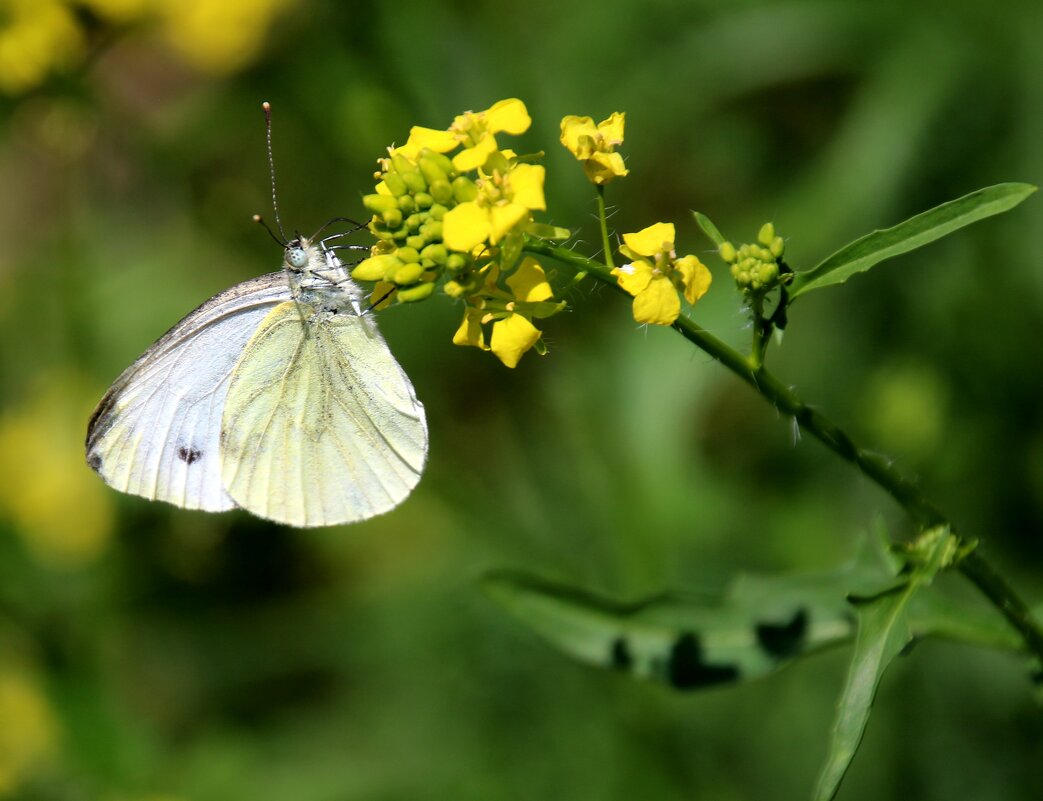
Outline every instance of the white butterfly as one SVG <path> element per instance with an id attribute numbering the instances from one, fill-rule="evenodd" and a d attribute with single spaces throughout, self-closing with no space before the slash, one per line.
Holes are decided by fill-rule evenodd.
<path id="1" fill-rule="evenodd" d="M 88 463 L 109 485 L 121 491 L 195 510 L 219 511 L 240 507 L 262 518 L 298 527 L 324 526 L 362 520 L 386 512 L 405 499 L 418 482 L 426 461 L 428 436 L 425 414 L 411 383 L 379 333 L 372 315 L 363 313 L 362 294 L 330 245 L 298 237 L 285 246 L 283 270 L 243 282 L 208 300 L 171 329 L 120 376 L 100 402 L 89 423 L 86 443 Z"/>

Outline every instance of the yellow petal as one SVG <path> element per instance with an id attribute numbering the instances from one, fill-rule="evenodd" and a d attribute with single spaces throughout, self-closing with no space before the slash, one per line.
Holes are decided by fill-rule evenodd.
<path id="1" fill-rule="evenodd" d="M 526 257 L 511 276 L 507 278 L 506 282 L 516 299 L 528 302 L 538 302 L 548 300 L 553 297 L 553 291 L 540 264 L 533 257 Z"/>
<path id="2" fill-rule="evenodd" d="M 465 172 L 477 169 L 484 165 L 489 156 L 498 148 L 495 138 L 491 133 L 487 133 L 472 147 L 464 150 L 454 156 L 452 161 L 454 168 L 461 172 Z"/>
<path id="3" fill-rule="evenodd" d="M 490 234 L 490 223 L 489 212 L 473 201 L 460 204 L 447 212 L 443 218 L 443 241 L 446 247 L 453 251 L 466 253 L 487 240 Z"/>
<path id="4" fill-rule="evenodd" d="M 499 101 L 486 111 L 486 120 L 489 132 L 494 133 L 502 131 L 512 135 L 517 135 L 526 131 L 531 123 L 531 119 L 523 102 L 518 99 L 512 98 Z"/>
<path id="5" fill-rule="evenodd" d="M 410 135 L 405 147 L 409 148 L 413 153 L 417 153 L 425 147 L 439 153 L 445 153 L 455 148 L 460 142 L 453 132 L 445 130 L 433 129 L 420 126 L 413 126 L 410 131 Z"/>
<path id="6" fill-rule="evenodd" d="M 384 281 L 378 281 L 374 286 L 373 290 L 370 296 L 369 301 L 373 310 L 381 310 L 386 308 L 394 302 L 398 288 L 395 284 Z"/>
<path id="7" fill-rule="evenodd" d="M 512 193 L 512 200 L 528 209 L 539 210 L 546 210 L 544 192 L 545 166 L 522 163 L 515 166 L 510 173 L 510 185 Z"/>
<path id="8" fill-rule="evenodd" d="M 653 277 L 652 266 L 647 262 L 640 259 L 612 270 L 612 275 L 616 276 L 618 285 L 631 295 L 636 296 L 645 290 Z"/>
<path id="9" fill-rule="evenodd" d="M 512 368 L 516 366 L 522 355 L 534 345 L 540 339 L 540 332 L 529 320 L 518 314 L 513 314 L 493 324 L 493 329 L 490 349 L 506 366 Z"/>
<path id="10" fill-rule="evenodd" d="M 608 118 L 597 125 L 598 131 L 602 136 L 607 146 L 612 147 L 622 144 L 624 137 L 625 113 L 615 112 Z"/>
<path id="11" fill-rule="evenodd" d="M 604 184 L 612 180 L 616 177 L 621 177 L 628 174 L 621 154 L 614 153 L 595 153 L 582 164 L 589 180 L 596 184 Z"/>
<path id="12" fill-rule="evenodd" d="M 684 295 L 689 304 L 693 304 L 707 292 L 712 280 L 712 275 L 706 266 L 694 255 L 688 255 L 675 262 L 675 268 L 681 276 L 685 287 Z"/>
<path id="13" fill-rule="evenodd" d="M 484 350 L 488 350 L 484 340 L 484 334 L 480 325 L 482 314 L 480 310 L 468 307 L 465 312 L 465 316 L 453 338 L 453 343 L 460 346 L 473 346 Z"/>
<path id="14" fill-rule="evenodd" d="M 636 321 L 640 323 L 659 325 L 671 325 L 677 318 L 680 313 L 680 300 L 676 290 L 670 280 L 664 276 L 656 276 L 649 283 L 645 290 L 636 296 L 633 302 L 633 314 Z"/>
<path id="15" fill-rule="evenodd" d="M 529 217 L 529 210 L 524 206 L 517 203 L 509 203 L 492 207 L 489 217 L 490 223 L 489 243 L 494 244 L 500 241 L 503 237 L 519 223 Z"/>
<path id="16" fill-rule="evenodd" d="M 584 116 L 568 115 L 562 119 L 560 141 L 568 150 L 581 159 L 586 158 L 588 155 L 580 155 L 579 144 L 581 137 L 593 138 L 596 133 L 596 129 L 592 118 Z"/>
<path id="17" fill-rule="evenodd" d="M 642 255 L 651 257 L 660 252 L 672 250 L 675 237 L 675 226 L 671 223 L 656 223 L 637 232 L 623 235 L 625 244 L 633 251 Z"/>

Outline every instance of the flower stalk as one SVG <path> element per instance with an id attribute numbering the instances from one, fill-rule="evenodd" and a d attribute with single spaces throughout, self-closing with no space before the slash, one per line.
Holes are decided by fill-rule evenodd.
<path id="1" fill-rule="evenodd" d="M 802 429 L 820 441 L 840 457 L 851 463 L 886 492 L 923 528 L 949 524 L 946 515 L 920 492 L 918 487 L 899 473 L 886 458 L 861 448 L 845 431 L 816 409 L 808 405 L 763 365 L 763 354 L 766 343 L 761 322 L 763 309 L 754 307 L 754 347 L 750 356 L 743 355 L 701 327 L 682 311 L 671 326 L 688 340 L 725 366 L 759 393 L 779 411 L 794 418 Z M 973 541 L 961 539 L 963 554 L 955 567 L 986 596 L 1021 635 L 1027 648 L 1043 661 L 1043 629 L 1026 604 L 982 555 L 975 550 Z M 622 291 L 610 266 L 587 258 L 568 249 L 542 240 L 526 238 L 524 252 L 551 258 Z"/>

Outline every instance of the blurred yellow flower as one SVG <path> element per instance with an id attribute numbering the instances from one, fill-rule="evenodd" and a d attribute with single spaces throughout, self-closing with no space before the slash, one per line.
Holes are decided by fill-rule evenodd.
<path id="1" fill-rule="evenodd" d="M 57 727 L 51 707 L 37 683 L 27 672 L 10 667 L 0 667 L 0 776 L 0 797 L 14 796 L 20 784 L 27 778 L 45 761 L 55 748 L 57 736 Z"/>
<path id="2" fill-rule="evenodd" d="M 107 546 L 112 532 L 113 514 L 110 498 L 103 485 L 86 465 L 82 445 L 83 433 L 90 410 L 82 406 L 77 399 L 95 397 L 77 379 L 61 374 L 49 375 L 46 384 L 27 398 L 18 408 L 5 410 L 0 421 L 0 515 L 12 521 L 29 548 L 42 562 L 58 567 L 74 567 L 93 559 Z"/>
<path id="3" fill-rule="evenodd" d="M 494 169 L 490 175 L 481 174 L 476 182 L 478 194 L 475 200 L 461 203 L 446 213 L 443 219 L 443 241 L 450 250 L 466 253 L 487 242 L 493 246 L 519 224 L 531 218 L 530 211 L 546 209 L 543 189 L 545 170 L 543 166 L 524 163 L 507 165 L 505 170 Z"/>
<path id="4" fill-rule="evenodd" d="M 615 148 L 623 143 L 624 137 L 625 113 L 615 112 L 607 119 L 595 125 L 592 118 L 569 115 L 562 119 L 560 141 L 582 163 L 589 180 L 596 184 L 601 185 L 628 173 L 621 155 L 615 152 Z"/>
<path id="5" fill-rule="evenodd" d="M 49 73 L 73 63 L 83 49 L 83 37 L 72 12 L 57 0 L 0 0 L 0 92 L 11 95 L 22 93 L 42 83 Z"/>
<path id="6" fill-rule="evenodd" d="M 712 278 L 708 269 L 694 256 L 690 255 L 677 259 L 674 249 L 675 227 L 670 223 L 657 223 L 636 233 L 624 234 L 624 244 L 619 251 L 633 261 L 612 270 L 620 287 L 633 296 L 633 314 L 636 322 L 657 325 L 672 325 L 679 315 L 681 307 L 678 289 L 692 305 L 708 291 Z"/>
<path id="7" fill-rule="evenodd" d="M 254 59 L 262 48 L 266 34 L 276 14 L 294 0 L 155 0 L 162 33 L 177 53 L 196 68 L 210 73 L 227 74 L 243 67 Z"/>

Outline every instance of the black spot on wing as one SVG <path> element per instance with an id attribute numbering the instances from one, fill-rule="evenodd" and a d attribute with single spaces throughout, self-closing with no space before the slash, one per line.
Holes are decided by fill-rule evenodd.
<path id="1" fill-rule="evenodd" d="M 784 658 L 798 654 L 804 643 L 807 630 L 808 616 L 806 610 L 802 608 L 797 611 L 789 622 L 784 624 L 757 624 L 756 629 L 756 634 L 759 645 L 770 654 L 777 658 Z"/>
<path id="2" fill-rule="evenodd" d="M 202 451 L 197 449 L 184 446 L 180 446 L 177 452 L 178 458 L 185 462 L 187 465 L 191 465 L 197 461 L 203 456 Z"/>
<path id="3" fill-rule="evenodd" d="M 735 680 L 739 678 L 739 672 L 736 666 L 728 664 L 717 665 L 704 662 L 701 644 L 694 633 L 683 633 L 673 645 L 667 665 L 667 676 L 670 683 L 678 689 L 693 689 Z"/>
<path id="4" fill-rule="evenodd" d="M 610 650 L 610 663 L 612 667 L 619 670 L 626 671 L 631 667 L 633 660 L 625 637 L 620 636 L 613 640 Z"/>
<path id="5" fill-rule="evenodd" d="M 88 464 L 92 469 L 96 471 L 100 471 L 102 464 L 102 457 L 97 453 L 92 453 L 88 455 Z"/>

